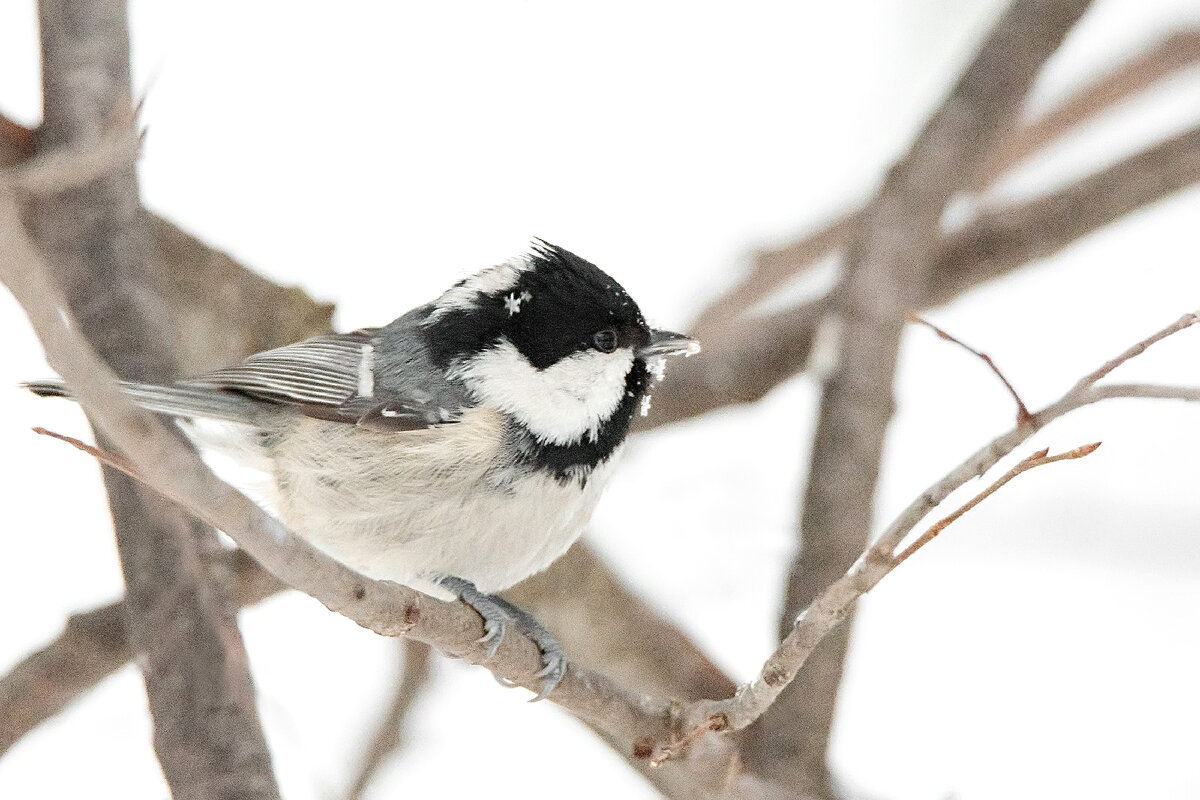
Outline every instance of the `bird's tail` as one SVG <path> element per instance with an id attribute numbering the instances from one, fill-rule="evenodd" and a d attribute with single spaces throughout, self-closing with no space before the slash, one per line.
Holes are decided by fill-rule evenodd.
<path id="1" fill-rule="evenodd" d="M 167 386 L 123 381 L 119 386 L 134 404 L 153 412 L 180 418 L 206 418 L 242 423 L 253 422 L 256 403 L 247 397 L 218 389 L 180 386 Z M 40 397 L 58 397 L 73 399 L 64 383 L 55 380 L 25 382 L 21 385 Z"/>

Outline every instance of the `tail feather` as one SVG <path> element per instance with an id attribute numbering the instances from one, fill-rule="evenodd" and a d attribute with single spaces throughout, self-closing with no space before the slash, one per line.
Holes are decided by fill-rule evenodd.
<path id="1" fill-rule="evenodd" d="M 133 403 L 150 411 L 180 418 L 207 418 L 245 423 L 253 421 L 257 403 L 249 398 L 223 390 L 159 385 L 130 382 L 121 382 L 121 388 Z M 26 382 L 21 385 L 40 397 L 58 397 L 73 399 L 65 384 L 60 381 L 47 380 Z"/>

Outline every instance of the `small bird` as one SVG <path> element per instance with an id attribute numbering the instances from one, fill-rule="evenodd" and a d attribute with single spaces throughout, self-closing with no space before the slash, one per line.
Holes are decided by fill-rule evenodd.
<path id="1" fill-rule="evenodd" d="M 665 356 L 698 353 L 700 344 L 688 336 L 650 328 L 637 305 L 617 282 L 591 263 L 559 247 L 536 239 L 530 253 L 460 280 L 433 302 L 415 308 L 384 327 L 320 336 L 251 356 L 240 364 L 166 386 L 126 382 L 122 388 L 137 405 L 173 418 L 218 473 L 262 504 L 298 535 L 361 573 L 467 603 L 483 616 L 490 657 L 496 652 L 510 623 L 539 646 L 543 660 L 540 700 L 556 687 L 567 667 L 563 649 L 532 616 L 493 594 L 549 566 L 578 538 L 591 517 L 636 414 L 648 412 L 652 379 L 661 377 Z M 25 384 L 40 396 L 68 396 L 61 381 Z"/>

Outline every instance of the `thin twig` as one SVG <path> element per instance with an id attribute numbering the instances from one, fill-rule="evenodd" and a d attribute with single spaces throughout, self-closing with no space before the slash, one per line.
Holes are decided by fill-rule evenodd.
<path id="1" fill-rule="evenodd" d="M 1081 391 L 1095 384 L 1125 362 L 1139 355 L 1156 343 L 1200 321 L 1200 313 L 1194 312 L 1183 316 L 1179 320 L 1148 338 L 1136 344 L 1087 375 L 1078 381 L 1073 388 L 1072 392 Z"/>
<path id="2" fill-rule="evenodd" d="M 117 454 L 109 452 L 88 444 L 79 439 L 40 427 L 34 427 L 32 432 L 64 442 L 87 454 L 91 455 L 104 465 L 111 467 L 136 480 L 145 482 L 131 462 Z"/>
<path id="3" fill-rule="evenodd" d="M 1096 386 L 1081 380 L 1057 401 L 1033 415 L 1036 424 L 1017 426 L 988 443 L 913 500 L 839 579 L 827 587 L 797 617 L 789 633 L 766 662 L 755 680 L 741 687 L 733 698 L 721 701 L 697 701 L 678 711 L 683 731 L 705 726 L 713 715 L 724 715 L 730 730 L 741 730 L 757 720 L 774 702 L 828 632 L 838 625 L 858 599 L 895 568 L 897 549 L 918 523 L 958 488 L 980 476 L 1050 422 L 1085 405 L 1121 397 L 1172 399 L 1200 402 L 1200 387 L 1174 387 L 1133 384 Z M 1199 322 L 1197 315 L 1189 314 L 1137 343 L 1088 376 L 1108 373 L 1154 344 Z M 1034 453 L 1035 465 L 1084 456 L 1097 445 L 1088 445 L 1051 458 L 1043 453 Z M 953 522 L 965 509 L 950 517 Z M 934 537 L 941 528 L 935 525 Z M 998 481 L 994 491 L 1004 484 Z"/>
<path id="4" fill-rule="evenodd" d="M 892 562 L 892 569 L 898 566 L 935 538 L 946 528 L 1019 475 L 1037 467 L 1060 461 L 1078 459 L 1090 454 L 1100 447 L 1100 441 L 1052 456 L 1048 456 L 1048 448 L 1035 452 L 1021 461 L 1007 472 L 949 515 L 943 518 L 926 530 L 923 534 L 894 556 Z"/>
<path id="5" fill-rule="evenodd" d="M 971 353 L 984 362 L 1003 384 L 1017 405 L 1017 425 L 1029 424 L 1033 419 L 1022 399 L 1012 384 L 1000 370 L 989 355 L 973 348 L 936 325 L 919 316 L 910 313 L 908 318 L 910 322 L 926 326 L 932 330 L 941 338 L 955 344 Z"/>

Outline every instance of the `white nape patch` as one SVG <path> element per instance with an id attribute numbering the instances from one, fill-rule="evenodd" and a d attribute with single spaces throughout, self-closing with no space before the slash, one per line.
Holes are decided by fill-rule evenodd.
<path id="1" fill-rule="evenodd" d="M 469 310 L 474 308 L 479 294 L 494 295 L 512 288 L 518 280 L 522 272 L 529 268 L 530 263 L 527 257 L 519 257 L 483 270 L 463 280 L 443 293 L 434 304 L 434 309 L 425 324 L 435 321 L 444 314 L 454 310 Z"/>
<path id="2" fill-rule="evenodd" d="M 504 300 L 504 305 L 510 317 L 520 312 L 522 303 L 527 301 L 532 300 L 532 294 L 527 291 L 522 291 L 519 295 L 512 293 L 506 296 Z"/>
<path id="3" fill-rule="evenodd" d="M 665 355 L 647 359 L 646 364 L 648 370 L 657 382 L 661 382 L 665 379 L 666 361 Z"/>
<path id="4" fill-rule="evenodd" d="M 595 350 L 580 351 L 542 370 L 536 369 L 511 341 L 502 338 L 499 344 L 472 357 L 456 362 L 449 371 L 450 376 L 462 379 L 481 404 L 494 407 L 511 415 L 543 443 L 562 445 L 578 443 L 586 434 L 592 442 L 596 440 L 601 426 L 617 408 L 625 391 L 626 376 L 633 365 L 634 355 L 630 348 L 622 348 L 608 355 Z"/>
<path id="5" fill-rule="evenodd" d="M 361 356 L 358 368 L 357 396 L 369 398 L 373 396 L 374 385 L 373 366 L 373 345 L 365 343 L 362 347 Z"/>

